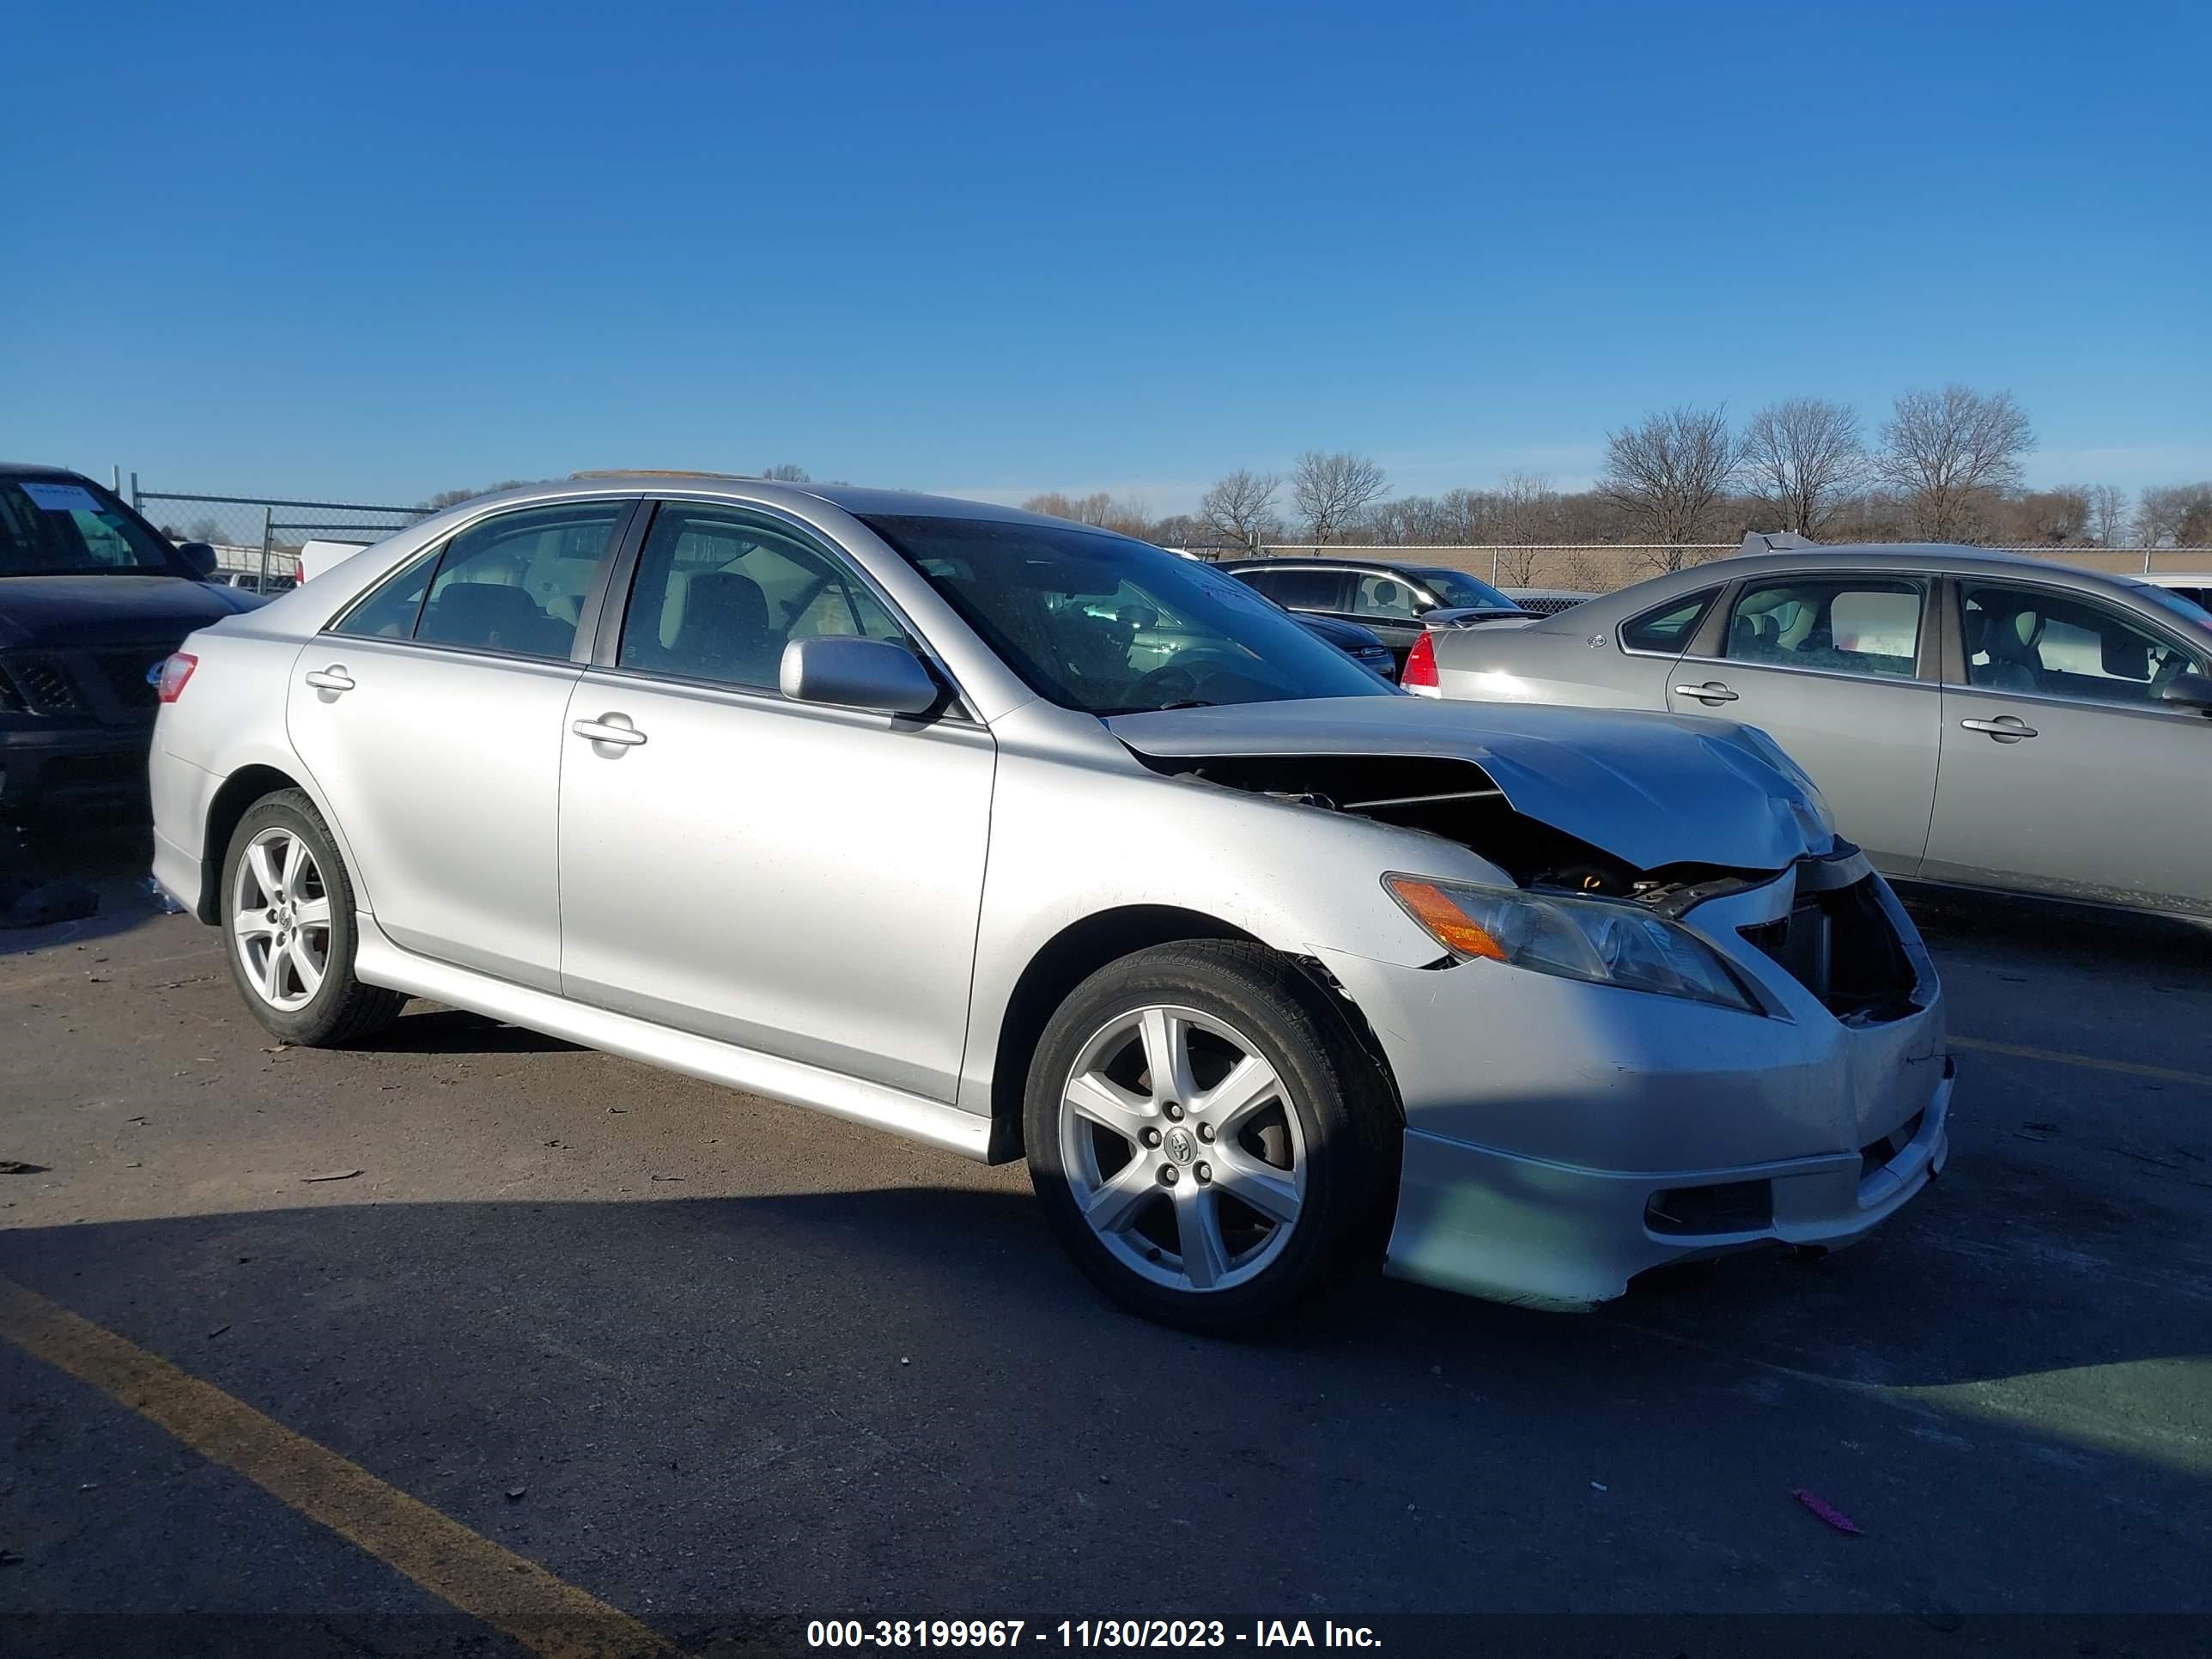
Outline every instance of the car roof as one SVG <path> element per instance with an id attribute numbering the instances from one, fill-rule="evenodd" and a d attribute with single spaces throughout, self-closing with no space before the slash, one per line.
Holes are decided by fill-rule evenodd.
<path id="1" fill-rule="evenodd" d="M 1354 547 L 1340 555 L 1310 555 L 1273 556 L 1219 561 L 1218 568 L 1234 572 L 1266 569 L 1328 568 L 1355 567 L 1406 573 L 1466 575 L 1469 574 L 1435 562 L 1368 556 Z"/>
<path id="2" fill-rule="evenodd" d="M 1748 555 L 1729 555 L 1644 580 L 1601 597 L 1607 605 L 1633 594 L 1638 605 L 1741 579 L 1770 575 L 1815 575 L 1827 572 L 1861 572 L 1870 568 L 1910 573 L 1948 572 L 1996 578 L 2034 578 L 2062 584 L 2108 588 L 2141 584 L 2138 574 L 2102 572 L 2046 559 L 1966 545 L 1924 543 L 1832 544 Z"/>
<path id="3" fill-rule="evenodd" d="M 739 475 L 678 471 L 621 470 L 579 472 L 566 479 L 519 486 L 478 497 L 463 505 L 474 508 L 491 501 L 640 495 L 708 495 L 791 506 L 811 501 L 827 502 L 856 516 L 934 517 L 984 520 L 1089 530 L 1099 535 L 1119 536 L 1119 532 L 1001 504 L 912 491 L 851 485 L 775 481 Z"/>
<path id="4" fill-rule="evenodd" d="M 32 463 L 0 461 L 0 478 L 45 478 L 59 477 L 85 481 L 84 476 L 70 468 Z"/>

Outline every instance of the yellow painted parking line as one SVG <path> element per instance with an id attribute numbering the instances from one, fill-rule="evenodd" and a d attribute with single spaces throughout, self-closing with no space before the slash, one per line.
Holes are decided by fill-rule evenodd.
<path id="1" fill-rule="evenodd" d="M 434 1595 L 550 1659 L 674 1659 L 677 1650 L 647 1626 L 374 1477 L 365 1469 L 116 1334 L 9 1280 L 0 1278 L 0 1334 L 46 1363 L 89 1384 L 210 1460 L 237 1471 L 297 1511 L 401 1572 Z"/>
<path id="2" fill-rule="evenodd" d="M 1954 1035 L 1948 1039 L 1954 1048 L 1996 1054 L 2015 1058 L 2073 1066 L 2187 1085 L 2212 1086 L 2212 1075 L 2130 1061 L 2109 1060 L 2077 1054 Z"/>

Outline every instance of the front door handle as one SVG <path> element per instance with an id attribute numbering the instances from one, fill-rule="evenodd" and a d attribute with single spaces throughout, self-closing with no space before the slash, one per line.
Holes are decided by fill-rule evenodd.
<path id="1" fill-rule="evenodd" d="M 571 726 L 574 733 L 595 744 L 629 748 L 647 743 L 647 735 L 636 729 L 628 716 L 610 711 L 596 720 L 578 720 Z"/>
<path id="2" fill-rule="evenodd" d="M 1708 703 L 1723 703 L 1738 700 L 1738 695 L 1718 681 L 1709 681 L 1702 684 L 1681 684 L 1671 688 L 1676 695 L 1695 698 Z"/>
<path id="3" fill-rule="evenodd" d="M 1995 741 L 2008 744 L 2039 736 L 2037 729 L 2027 726 L 2015 716 L 2005 715 L 1993 720 L 1964 719 L 1960 723 L 1962 729 L 1989 734 Z"/>
<path id="4" fill-rule="evenodd" d="M 305 684 L 320 691 L 340 693 L 355 689 L 356 682 L 348 676 L 343 664 L 332 664 L 324 670 L 309 672 L 304 677 Z"/>

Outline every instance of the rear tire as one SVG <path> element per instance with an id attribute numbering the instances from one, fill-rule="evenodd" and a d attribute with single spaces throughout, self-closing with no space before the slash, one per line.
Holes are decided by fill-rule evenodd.
<path id="1" fill-rule="evenodd" d="M 1087 1276 L 1116 1301 L 1148 1318 L 1204 1334 L 1254 1332 L 1352 1273 L 1380 1265 L 1402 1145 L 1389 1091 L 1376 1064 L 1310 981 L 1286 958 L 1255 945 L 1202 939 L 1146 949 L 1096 971 L 1069 995 L 1048 1024 L 1032 1058 L 1025 1091 L 1024 1127 L 1031 1177 L 1054 1233 Z"/>
<path id="2" fill-rule="evenodd" d="M 234 831 L 222 866 L 220 921 L 233 979 L 257 1020 L 278 1038 L 298 1046 L 337 1048 L 356 1043 L 389 1026 L 408 999 L 401 993 L 362 984 L 352 971 L 358 934 L 350 878 L 321 817 L 307 793 L 295 788 L 274 792 L 248 808 Z"/>

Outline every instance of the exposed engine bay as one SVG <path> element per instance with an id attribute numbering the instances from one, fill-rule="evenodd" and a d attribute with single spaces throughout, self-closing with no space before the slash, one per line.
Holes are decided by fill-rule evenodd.
<path id="1" fill-rule="evenodd" d="M 1705 899 L 1772 880 L 1776 872 L 1687 863 L 1642 872 L 1612 854 L 1516 811 L 1486 772 L 1473 762 L 1450 757 L 1269 755 L 1164 759 L 1143 755 L 1137 757 L 1157 772 L 1267 796 L 1288 803 L 1362 816 L 1452 840 L 1497 864 L 1520 886 L 1640 900 L 1672 916 Z"/>
<path id="2" fill-rule="evenodd" d="M 1455 757 L 1272 754 L 1138 759 L 1159 774 L 1266 796 L 1288 804 L 1356 815 L 1451 840 L 1496 864 L 1524 890 L 1632 900 L 1673 921 L 1709 901 L 1774 884 L 1781 872 L 1687 862 L 1640 871 L 1611 853 L 1519 811 L 1480 764 Z M 1917 975 L 1875 895 L 1875 880 L 1858 848 L 1838 836 L 1826 854 L 1796 860 L 1794 896 L 1780 916 L 1741 930 L 1746 940 L 1784 968 L 1838 1017 L 1862 1023 L 1899 1018 L 1917 1007 Z"/>

